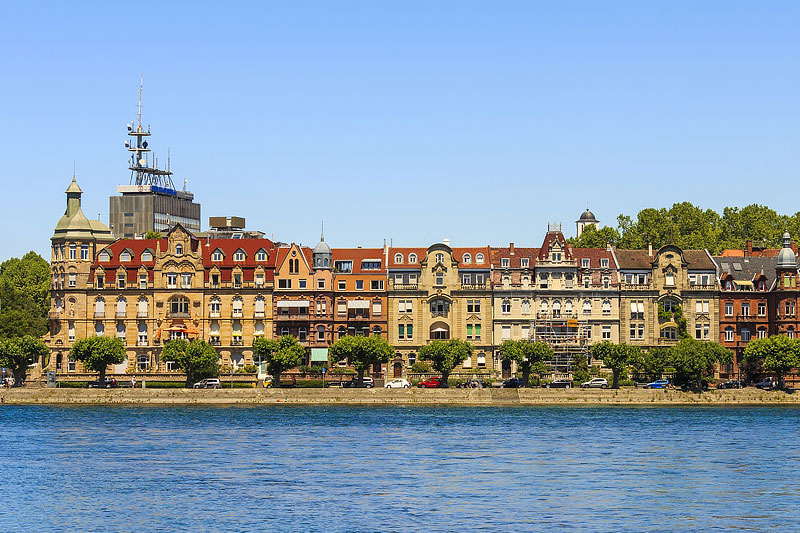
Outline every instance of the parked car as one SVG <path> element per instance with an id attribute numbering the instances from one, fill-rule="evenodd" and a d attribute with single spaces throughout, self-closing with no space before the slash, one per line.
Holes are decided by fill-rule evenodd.
<path id="1" fill-rule="evenodd" d="M 764 380 L 755 384 L 756 388 L 764 390 L 770 390 L 777 389 L 779 384 L 775 378 L 769 377 Z"/>
<path id="2" fill-rule="evenodd" d="M 524 381 L 520 378 L 515 377 L 513 378 L 507 379 L 503 381 L 502 386 L 504 388 L 521 388 L 525 386 Z"/>
<path id="3" fill-rule="evenodd" d="M 192 388 L 199 389 L 209 389 L 207 388 L 217 389 L 221 388 L 221 381 L 217 378 L 206 378 L 194 384 Z"/>
<path id="4" fill-rule="evenodd" d="M 342 387 L 345 388 L 374 388 L 374 381 L 372 377 L 363 377 L 361 385 L 357 385 L 357 381 L 355 377 L 351 381 L 347 382 L 343 382 Z"/>
<path id="5" fill-rule="evenodd" d="M 564 378 L 554 379 L 552 382 L 543 385 L 544 388 L 572 388 L 572 383 L 570 379 Z"/>
<path id="6" fill-rule="evenodd" d="M 692 381 L 681 384 L 681 390 L 685 392 L 692 390 L 698 390 L 697 382 Z M 699 390 L 706 391 L 709 389 L 709 383 L 705 380 L 701 380 Z"/>
<path id="7" fill-rule="evenodd" d="M 489 383 L 476 379 L 472 379 L 465 382 L 460 383 L 455 387 L 460 388 L 467 388 L 480 389 L 489 387 Z"/>
<path id="8" fill-rule="evenodd" d="M 587 382 L 581 383 L 581 388 L 598 388 L 607 389 L 609 386 L 608 382 L 606 378 L 594 378 Z"/>
<path id="9" fill-rule="evenodd" d="M 666 379 L 659 379 L 644 385 L 644 388 L 651 389 L 667 389 L 670 385 L 670 381 Z"/>
<path id="10" fill-rule="evenodd" d="M 410 388 L 411 384 L 407 379 L 403 378 L 397 378 L 386 382 L 383 388 Z"/>
<path id="11" fill-rule="evenodd" d="M 746 386 L 745 382 L 738 380 L 729 380 L 729 381 L 717 384 L 717 389 L 734 389 L 745 388 Z"/>
<path id="12" fill-rule="evenodd" d="M 118 384 L 115 378 L 106 378 L 102 384 L 99 379 L 97 380 L 91 381 L 87 383 L 87 388 L 117 388 Z"/>
<path id="13" fill-rule="evenodd" d="M 419 383 L 418 388 L 439 388 L 442 386 L 441 381 L 441 377 L 431 377 Z"/>

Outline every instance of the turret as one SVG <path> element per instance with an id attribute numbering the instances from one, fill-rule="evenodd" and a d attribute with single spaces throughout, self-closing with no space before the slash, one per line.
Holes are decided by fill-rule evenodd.
<path id="1" fill-rule="evenodd" d="M 320 241 L 314 248 L 312 254 L 312 258 L 313 268 L 316 270 L 328 270 L 332 268 L 332 253 L 331 249 L 325 241 L 324 238 L 324 228 L 321 234 Z"/>

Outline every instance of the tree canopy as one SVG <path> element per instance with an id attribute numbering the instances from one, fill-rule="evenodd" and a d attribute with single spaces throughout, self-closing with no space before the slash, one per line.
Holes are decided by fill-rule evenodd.
<path id="1" fill-rule="evenodd" d="M 108 365 L 119 364 L 125 361 L 125 349 L 122 339 L 103 336 L 93 336 L 76 341 L 73 345 L 70 352 L 70 359 L 74 360 L 81 361 L 87 370 L 94 371 L 99 373 L 99 379 L 101 383 L 105 380 L 106 369 Z"/>
<path id="2" fill-rule="evenodd" d="M 15 386 L 23 386 L 28 368 L 42 358 L 49 354 L 49 350 L 43 341 L 30 335 L 26 335 L 19 338 L 0 339 L 0 365 L 11 370 L 14 378 Z"/>
<path id="3" fill-rule="evenodd" d="M 531 342 L 524 339 L 518 340 L 507 340 L 502 342 L 499 348 L 499 352 L 502 360 L 516 363 L 522 375 L 522 379 L 525 385 L 528 386 L 531 372 L 541 373 L 546 370 L 544 361 L 553 359 L 553 350 L 548 344 L 541 342 Z"/>
<path id="4" fill-rule="evenodd" d="M 675 370 L 677 379 L 684 382 L 694 382 L 699 388 L 700 382 L 704 376 L 712 374 L 715 363 L 725 364 L 730 362 L 733 356 L 732 352 L 716 342 L 708 341 L 702 341 L 691 338 L 684 338 L 674 346 L 670 348 L 671 358 L 671 363 Z"/>
<path id="5" fill-rule="evenodd" d="M 329 358 L 332 363 L 346 360 L 353 366 L 357 373 L 357 384 L 361 385 L 365 371 L 373 365 L 388 362 L 394 353 L 394 348 L 384 339 L 379 336 L 347 335 L 338 339 L 329 349 Z"/>
<path id="6" fill-rule="evenodd" d="M 590 352 L 594 359 L 602 360 L 604 365 L 608 368 L 612 370 L 613 377 L 612 388 L 619 388 L 619 380 L 621 375 L 625 370 L 628 364 L 637 359 L 640 353 L 640 349 L 636 346 L 628 345 L 624 343 L 617 344 L 609 341 L 605 341 L 591 345 Z"/>
<path id="7" fill-rule="evenodd" d="M 429 360 L 434 369 L 442 375 L 441 385 L 446 387 L 448 378 L 453 369 L 472 355 L 473 347 L 470 343 L 457 339 L 451 339 L 447 341 L 441 340 L 434 340 L 419 349 L 419 358 Z"/>
<path id="8" fill-rule="evenodd" d="M 11 258 L 0 264 L 0 337 L 15 338 L 30 335 L 37 337 L 44 335 L 47 331 L 47 314 L 50 304 L 49 294 L 51 281 L 49 265 L 43 258 L 34 252 L 29 252 L 21 258 Z"/>
<path id="9" fill-rule="evenodd" d="M 259 357 L 267 363 L 267 372 L 273 376 L 273 383 L 275 387 L 280 387 L 280 377 L 283 372 L 292 368 L 299 366 L 302 356 L 306 353 L 304 347 L 300 345 L 297 339 L 290 335 L 284 335 L 277 339 L 269 339 L 261 337 L 257 337 L 254 341 L 253 345 L 254 351 L 254 358 Z"/>
<path id="10" fill-rule="evenodd" d="M 175 362 L 186 374 L 186 387 L 190 387 L 195 383 L 203 379 L 219 377 L 220 371 L 219 355 L 213 347 L 203 340 L 197 339 L 189 341 L 182 339 L 174 339 L 165 344 L 161 357 L 165 361 Z"/>
<path id="11" fill-rule="evenodd" d="M 747 366 L 754 368 L 761 368 L 765 371 L 775 373 L 782 387 L 785 374 L 794 368 L 800 367 L 800 340 L 789 338 L 785 335 L 776 335 L 768 338 L 755 339 L 748 343 L 743 354 L 743 359 Z"/>

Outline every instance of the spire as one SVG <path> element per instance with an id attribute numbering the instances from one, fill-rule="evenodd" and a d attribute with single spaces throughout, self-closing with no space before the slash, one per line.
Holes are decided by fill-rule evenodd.
<path id="1" fill-rule="evenodd" d="M 324 221 L 322 221 L 321 224 L 321 235 L 320 242 L 324 242 Z"/>

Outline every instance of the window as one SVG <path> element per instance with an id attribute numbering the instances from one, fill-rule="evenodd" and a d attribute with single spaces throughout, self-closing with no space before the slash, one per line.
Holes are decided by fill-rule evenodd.
<path id="1" fill-rule="evenodd" d="M 399 253 L 396 253 L 394 257 L 394 262 L 400 264 L 404 263 L 403 262 L 403 255 Z"/>
<path id="2" fill-rule="evenodd" d="M 219 288 L 220 281 L 220 277 L 219 274 L 214 273 L 210 275 L 210 280 L 211 288 Z"/>
<path id="3" fill-rule="evenodd" d="M 259 250 L 256 255 L 256 260 L 260 262 L 266 261 L 267 255 L 265 251 L 263 250 Z"/>
<path id="4" fill-rule="evenodd" d="M 75 339 L 75 325 L 74 321 L 69 321 L 68 324 L 68 341 L 72 343 Z"/>
<path id="5" fill-rule="evenodd" d="M 477 363 L 478 367 L 485 367 L 486 365 L 486 359 L 485 354 L 481 352 L 481 353 L 478 354 L 477 359 Z"/>
<path id="6" fill-rule="evenodd" d="M 398 300 L 398 312 L 403 313 L 411 313 L 413 310 L 413 300 Z"/>
<path id="7" fill-rule="evenodd" d="M 212 254 L 212 261 L 222 261 L 222 256 L 223 258 L 222 252 L 219 250 L 215 250 Z"/>
<path id="8" fill-rule="evenodd" d="M 148 342 L 147 326 L 145 322 L 140 322 L 138 325 L 137 344 L 141 346 L 146 346 Z"/>
<path id="9" fill-rule="evenodd" d="M 75 260 L 76 258 L 76 250 L 77 248 L 75 243 L 70 243 L 69 248 L 69 259 L 71 260 Z"/>
<path id="10" fill-rule="evenodd" d="M 233 279 L 233 288 L 238 289 L 242 287 L 242 274 L 240 273 L 234 273 L 232 277 Z"/>
<path id="11" fill-rule="evenodd" d="M 521 258 L 520 263 L 521 268 L 528 268 L 529 266 L 529 258 Z"/>
<path id="12" fill-rule="evenodd" d="M 521 338 L 524 339 L 529 339 L 530 337 L 530 326 L 528 325 L 522 325 L 521 328 Z"/>
<path id="13" fill-rule="evenodd" d="M 709 314 L 709 310 L 710 302 L 707 300 L 700 300 L 696 301 L 696 313 L 699 314 L 703 314 L 707 315 Z"/>
<path id="14" fill-rule="evenodd" d="M 307 280 L 305 279 L 299 279 L 298 282 L 298 288 L 301 289 L 306 289 L 307 287 Z"/>
<path id="15" fill-rule="evenodd" d="M 438 253 L 435 255 L 435 259 L 436 263 L 440 263 L 443 264 L 444 262 L 444 254 L 440 253 Z"/>
<path id="16" fill-rule="evenodd" d="M 758 339 L 767 338 L 767 329 L 762 327 L 757 329 L 757 337 L 760 338 Z"/>
<path id="17" fill-rule="evenodd" d="M 604 300 L 602 303 L 602 314 L 605 315 L 610 315 L 611 313 L 611 302 L 608 300 Z"/>
<path id="18" fill-rule="evenodd" d="M 88 260 L 89 251 L 89 247 L 88 244 L 82 244 L 81 247 L 81 260 Z"/>
<path id="19" fill-rule="evenodd" d="M 383 290 L 384 288 L 384 281 L 382 280 L 371 280 L 371 290 Z"/>
<path id="20" fill-rule="evenodd" d="M 179 243 L 175 245 L 175 255 L 179 256 L 183 255 L 183 245 Z"/>
<path id="21" fill-rule="evenodd" d="M 506 340 L 512 339 L 511 338 L 511 326 L 509 325 L 505 325 L 503 326 L 502 327 L 502 332 L 501 339 Z"/>
<path id="22" fill-rule="evenodd" d="M 145 298 L 141 298 L 138 300 L 137 315 L 138 316 L 143 318 L 148 316 L 148 300 Z"/>
<path id="23" fill-rule="evenodd" d="M 751 337 L 749 328 L 742 328 L 741 331 L 741 340 L 745 342 L 749 341 Z"/>
<path id="24" fill-rule="evenodd" d="M 474 338 L 477 340 L 481 339 L 481 324 L 474 324 Z"/>
<path id="25" fill-rule="evenodd" d="M 241 250 L 237 250 L 234 255 L 234 260 L 238 262 L 244 261 L 245 257 L 245 253 Z"/>
<path id="26" fill-rule="evenodd" d="M 327 302 L 323 301 L 318 301 L 316 305 L 317 305 L 317 315 L 323 315 L 326 313 L 327 307 Z"/>
<path id="27" fill-rule="evenodd" d="M 95 301 L 95 311 L 94 316 L 100 318 L 104 317 L 104 308 L 105 302 L 103 298 L 97 298 Z"/>
<path id="28" fill-rule="evenodd" d="M 547 289 L 548 287 L 549 281 L 549 277 L 547 273 L 541 273 L 539 276 L 539 288 L 543 289 Z"/>
<path id="29" fill-rule="evenodd" d="M 149 357 L 143 354 L 137 356 L 137 371 L 148 371 L 150 364 Z"/>
<path id="30" fill-rule="evenodd" d="M 673 300 L 669 299 L 665 299 L 662 304 L 664 311 L 669 312 L 675 312 L 677 307 L 677 303 Z"/>
<path id="31" fill-rule="evenodd" d="M 462 284 L 468 285 L 471 284 L 471 280 L 472 280 L 471 274 L 466 274 L 462 275 Z"/>
<path id="32" fill-rule="evenodd" d="M 435 275 L 435 285 L 439 286 L 444 285 L 444 276 L 442 272 L 437 272 Z"/>
<path id="33" fill-rule="evenodd" d="M 583 276 L 583 282 L 584 288 L 588 289 L 590 284 L 591 278 L 589 274 Z"/>
<path id="34" fill-rule="evenodd" d="M 152 261 L 153 259 L 153 254 L 149 250 L 145 250 L 142 254 L 141 256 L 141 260 L 147 262 Z"/>
<path id="35" fill-rule="evenodd" d="M 671 327 L 666 327 L 662 329 L 661 333 L 661 337 L 665 339 L 673 340 L 677 340 L 677 328 L 670 326 Z"/>
<path id="36" fill-rule="evenodd" d="M 104 250 L 99 254 L 99 261 L 104 262 L 108 262 L 110 259 L 110 255 L 108 251 Z M 54 246 L 54 250 L 58 248 Z"/>
<path id="37" fill-rule="evenodd" d="M 126 315 L 126 301 L 125 299 L 121 297 L 117 299 L 116 306 L 116 316 L 119 317 L 125 317 Z"/>
<path id="38" fill-rule="evenodd" d="M 417 255 L 413 253 L 411 253 L 410 255 L 409 253 L 408 262 L 410 264 L 416 264 L 417 262 Z"/>
<path id="39" fill-rule="evenodd" d="M 785 302 L 785 315 L 789 316 L 793 316 L 795 313 L 795 303 L 792 301 L 789 301 Z"/>
<path id="40" fill-rule="evenodd" d="M 232 301 L 232 317 L 243 317 L 243 299 L 240 297 L 235 297 Z"/>
<path id="41" fill-rule="evenodd" d="M 665 285 L 668 286 L 674 286 L 675 284 L 675 280 L 674 273 L 668 271 L 665 275 Z"/>
<path id="42" fill-rule="evenodd" d="M 372 309 L 373 315 L 378 316 L 382 315 L 382 302 L 380 301 L 373 301 L 372 305 Z"/>
<path id="43" fill-rule="evenodd" d="M 566 314 L 571 316 L 573 311 L 573 305 L 571 300 L 567 300 L 565 303 L 565 307 L 564 310 Z"/>
<path id="44" fill-rule="evenodd" d="M 561 315 L 561 302 L 558 300 L 554 300 L 553 304 L 552 305 L 552 313 L 553 317 L 560 317 Z"/>
<path id="45" fill-rule="evenodd" d="M 542 300 L 540 303 L 540 313 L 545 315 L 548 311 L 549 307 L 549 305 L 547 300 Z"/>
<path id="46" fill-rule="evenodd" d="M 255 317 L 260 318 L 265 316 L 265 308 L 266 302 L 264 297 L 259 296 L 255 298 L 254 305 L 254 311 Z"/>
<path id="47" fill-rule="evenodd" d="M 477 255 L 476 253 L 476 263 L 479 264 L 483 264 L 484 262 L 484 256 L 482 253 L 478 253 Z"/>
<path id="48" fill-rule="evenodd" d="M 138 286 L 139 284 L 139 289 L 146 289 L 147 287 L 148 277 L 146 273 L 140 273 L 139 276 L 139 281 Z"/>
<path id="49" fill-rule="evenodd" d="M 602 328 L 601 339 L 604 340 L 610 340 L 611 338 L 611 326 L 609 325 L 603 325 Z"/>
<path id="50" fill-rule="evenodd" d="M 510 300 L 507 300 L 507 299 L 502 301 L 501 309 L 503 314 L 509 314 L 511 311 L 511 304 Z"/>
<path id="51" fill-rule="evenodd" d="M 98 336 L 102 336 L 104 333 L 104 327 L 103 323 L 98 321 L 95 325 L 95 335 Z"/>
<path id="52" fill-rule="evenodd" d="M 750 304 L 748 303 L 742 303 L 741 306 L 741 315 L 745 317 L 746 317 L 750 316 Z"/>
<path id="53" fill-rule="evenodd" d="M 307 331 L 306 327 L 302 326 L 298 328 L 298 341 L 303 342 L 307 340 Z"/>
<path id="54" fill-rule="evenodd" d="M 184 297 L 174 297 L 170 302 L 170 312 L 171 316 L 185 317 L 189 317 L 189 300 Z"/>
<path id="55" fill-rule="evenodd" d="M 278 288 L 281 289 L 291 289 L 292 287 L 291 279 L 279 279 L 278 282 Z"/>
<path id="56" fill-rule="evenodd" d="M 363 260 L 361 263 L 362 270 L 381 270 L 381 262 L 378 260 Z"/>
<path id="57" fill-rule="evenodd" d="M 467 312 L 470 313 L 480 313 L 480 304 L 481 304 L 480 300 L 467 300 Z"/>
<path id="58" fill-rule="evenodd" d="M 764 302 L 758 302 L 758 308 L 757 306 L 759 316 L 765 316 L 766 314 L 766 303 Z"/>
<path id="59" fill-rule="evenodd" d="M 96 276 L 96 288 L 101 289 L 105 288 L 104 287 L 104 277 L 101 273 Z"/>
<path id="60" fill-rule="evenodd" d="M 191 282 L 192 274 L 190 273 L 182 273 L 181 276 L 181 288 L 188 289 L 186 288 L 191 288 Z"/>
<path id="61" fill-rule="evenodd" d="M 68 286 L 71 287 L 75 287 L 76 285 L 76 274 L 74 273 L 69 273 L 68 282 Z"/>
<path id="62" fill-rule="evenodd" d="M 117 288 L 122 289 L 126 288 L 126 274 L 123 272 L 118 272 L 117 275 Z"/>
<path id="63" fill-rule="evenodd" d="M 117 325 L 116 330 L 116 338 L 123 339 L 123 341 L 126 337 L 126 327 L 124 323 L 120 321 Z"/>
<path id="64" fill-rule="evenodd" d="M 285 326 L 281 328 L 280 332 L 281 336 L 284 336 L 289 335 L 289 328 Z"/>
<path id="65" fill-rule="evenodd" d="M 347 312 L 347 305 L 345 300 L 339 300 L 337 304 L 337 314 L 342 315 L 346 314 Z"/>
<path id="66" fill-rule="evenodd" d="M 734 328 L 729 326 L 725 328 L 724 335 L 724 340 L 730 342 L 734 341 Z"/>
<path id="67" fill-rule="evenodd" d="M 504 268 L 508 268 L 510 265 L 510 259 L 508 258 L 501 258 L 501 267 Z"/>
<path id="68" fill-rule="evenodd" d="M 584 268 L 589 268 L 590 266 L 590 259 L 588 258 L 582 258 L 581 261 L 581 267 Z"/>
<path id="69" fill-rule="evenodd" d="M 167 288 L 168 288 L 172 289 L 177 288 L 177 274 L 175 273 L 167 273 Z"/>
<path id="70" fill-rule="evenodd" d="M 352 272 L 352 261 L 340 261 L 336 260 L 338 261 L 334 261 L 334 267 L 335 271 L 342 273 L 348 273 Z"/>
<path id="71" fill-rule="evenodd" d="M 339 280 L 338 283 L 338 290 L 342 291 L 345 290 L 346 290 L 346 281 L 344 280 Z"/>
<path id="72" fill-rule="evenodd" d="M 790 326 L 787 330 L 786 334 L 789 339 L 793 339 L 794 337 L 794 331 L 793 327 Z"/>
<path id="73" fill-rule="evenodd" d="M 364 284 L 363 280 L 356 280 L 355 284 L 356 286 L 356 290 L 363 290 Z"/>
<path id="74" fill-rule="evenodd" d="M 590 300 L 585 300 L 583 303 L 583 313 L 584 315 L 588 315 L 592 313 L 592 304 Z"/>
<path id="75" fill-rule="evenodd" d="M 317 329 L 317 340 L 320 341 L 324 341 L 325 339 L 325 327 L 323 326 L 318 326 Z"/>
<path id="76" fill-rule="evenodd" d="M 724 307 L 725 316 L 733 316 L 733 303 L 731 302 L 725 302 Z"/>
<path id="77" fill-rule="evenodd" d="M 262 287 L 264 284 L 264 274 L 259 272 L 260 273 L 256 273 L 255 278 L 255 286 L 258 287 Z"/>
<path id="78" fill-rule="evenodd" d="M 600 261 L 600 267 L 603 268 L 608 268 L 609 266 L 609 259 L 605 258 L 601 258 Z"/>

